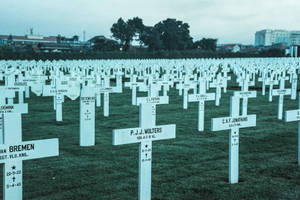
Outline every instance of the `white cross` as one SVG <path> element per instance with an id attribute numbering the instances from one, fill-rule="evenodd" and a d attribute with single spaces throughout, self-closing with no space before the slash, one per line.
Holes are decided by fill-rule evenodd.
<path id="1" fill-rule="evenodd" d="M 104 103 L 103 107 L 104 117 L 108 117 L 109 115 L 109 94 L 112 93 L 117 92 L 116 89 L 116 87 L 110 87 L 110 78 L 106 76 L 105 78 L 104 76 L 104 87 L 99 88 L 98 91 L 98 92 L 103 93 Z"/>
<path id="2" fill-rule="evenodd" d="M 292 83 L 291 90 L 292 93 L 291 94 L 291 99 L 294 100 L 296 99 L 297 89 L 297 80 L 298 78 L 296 73 L 293 73 L 291 77 L 291 85 Z"/>
<path id="3" fill-rule="evenodd" d="M 278 89 L 274 89 L 272 95 L 273 96 L 279 96 L 278 111 L 278 116 L 277 114 L 278 119 L 282 120 L 283 111 L 283 107 L 284 95 L 291 95 L 291 89 L 286 89 L 285 86 L 285 79 L 283 76 L 280 80 L 280 88 Z"/>
<path id="4" fill-rule="evenodd" d="M 266 74 L 266 70 L 263 70 L 262 72 L 262 76 L 257 79 L 259 80 L 257 81 L 262 82 L 262 94 L 264 97 L 265 93 L 265 90 L 267 77 Z"/>
<path id="5" fill-rule="evenodd" d="M 66 77 L 62 77 L 64 78 L 60 78 L 56 79 L 55 83 L 55 87 L 54 85 L 44 85 L 43 90 L 43 96 L 53 96 L 55 97 L 56 119 L 58 122 L 62 121 L 62 104 L 64 101 L 64 96 L 68 94 L 69 92 L 69 86 Z"/>
<path id="6" fill-rule="evenodd" d="M 13 96 L 7 97 L 8 99 L 8 103 L 13 104 L 14 102 L 13 100 L 15 96 L 15 93 L 18 92 L 19 98 L 19 103 L 23 103 L 23 98 L 22 96 L 25 89 L 22 85 L 16 84 L 15 79 L 15 73 L 10 73 L 9 75 L 5 76 L 5 86 L 0 86 L 3 88 L 4 87 L 5 90 L 9 90 L 13 92 L 14 94 Z"/>
<path id="7" fill-rule="evenodd" d="M 274 85 L 278 85 L 279 84 L 278 80 L 274 80 L 274 78 L 273 80 L 274 76 L 273 74 L 267 79 L 265 84 L 268 85 L 269 85 L 269 97 L 268 95 L 269 99 L 268 97 L 269 102 L 272 102 L 273 92 L 273 87 Z"/>
<path id="8" fill-rule="evenodd" d="M 96 100 L 96 107 L 101 107 L 101 94 L 99 89 L 102 87 L 101 77 L 98 73 L 96 76 L 96 81 L 95 85 L 96 91 L 95 90 Z"/>
<path id="9" fill-rule="evenodd" d="M 27 83 L 31 86 L 31 91 L 38 96 L 42 95 L 43 90 L 43 86 L 45 82 L 46 78 L 47 77 L 43 75 L 41 71 L 37 71 L 35 74 L 31 74 L 31 79 L 34 80 Z"/>
<path id="10" fill-rule="evenodd" d="M 285 122 L 289 122 L 298 121 L 298 165 L 300 165 L 300 98 L 299 98 L 298 103 L 298 109 L 296 110 L 290 110 L 285 112 Z M 300 97 L 300 93 L 298 93 L 298 96 Z"/>
<path id="11" fill-rule="evenodd" d="M 53 139 L 39 140 L 23 142 L 22 143 L 21 113 L 28 113 L 28 108 L 27 104 L 8 104 L 0 106 L 0 114 L 3 115 L 3 119 L 4 133 L 3 142 L 0 146 L 0 163 L 4 163 L 4 172 L 3 193 L 4 200 L 22 200 L 22 189 L 23 185 L 22 178 L 22 161 L 27 160 L 40 158 L 54 156 L 58 156 L 59 153 L 58 140 L 57 138 Z"/>
<path id="12" fill-rule="evenodd" d="M 199 81 L 199 94 L 190 94 L 188 97 L 188 101 L 191 102 L 199 102 L 198 109 L 198 131 L 203 131 L 204 129 L 204 117 L 205 101 L 215 100 L 215 93 L 206 93 L 206 83 L 205 79 L 200 78 Z"/>
<path id="13" fill-rule="evenodd" d="M 137 77 L 136 75 L 132 75 L 131 78 L 130 82 L 125 82 L 125 85 L 123 86 L 128 87 L 131 89 L 132 95 L 131 94 L 132 98 L 132 105 L 136 105 L 136 88 L 141 86 L 143 84 L 142 82 L 138 82 L 136 81 Z"/>
<path id="14" fill-rule="evenodd" d="M 91 146 L 95 145 L 95 88 L 91 87 L 84 86 L 81 91 L 80 102 L 80 146 Z"/>
<path id="15" fill-rule="evenodd" d="M 162 79 L 161 84 L 163 87 L 163 96 L 167 96 L 167 92 L 169 91 L 170 87 L 173 87 L 174 83 L 174 82 L 169 80 L 169 77 L 165 74 L 163 77 L 163 81 Z"/>
<path id="16" fill-rule="evenodd" d="M 236 183 L 238 182 L 239 162 L 239 129 L 241 128 L 252 127 L 256 126 L 256 115 L 251 115 L 241 116 L 239 115 L 240 109 L 239 110 L 240 101 L 240 97 L 232 96 L 230 100 L 230 116 L 228 117 L 214 118 L 211 120 L 211 127 L 212 131 L 230 130 L 229 143 L 229 181 L 231 184 Z"/>
<path id="17" fill-rule="evenodd" d="M 122 85 L 122 75 L 124 74 L 120 69 L 116 72 L 115 76 L 116 74 L 116 92 L 118 93 L 122 93 L 123 90 Z"/>
<path id="18" fill-rule="evenodd" d="M 242 114 L 243 116 L 247 115 L 248 98 L 252 98 L 256 97 L 256 91 L 254 92 L 250 92 L 248 91 L 249 85 L 248 86 L 249 82 L 249 75 L 247 75 L 242 81 L 242 85 L 241 90 L 243 91 L 239 92 L 234 92 L 235 96 L 239 96 L 238 97 L 243 99 L 242 104 Z"/>
<path id="19" fill-rule="evenodd" d="M 168 96 L 162 97 L 142 97 L 137 99 L 137 103 L 140 107 L 139 108 L 139 128 L 119 129 L 113 131 L 113 145 L 129 144 L 134 143 L 140 143 L 139 152 L 139 200 L 151 200 L 151 180 L 152 146 L 152 141 L 159 140 L 176 138 L 175 137 L 176 124 L 155 126 L 156 110 L 156 104 L 168 104 Z"/>
<path id="20" fill-rule="evenodd" d="M 197 87 L 197 84 L 193 83 L 190 83 L 189 78 L 186 77 L 184 83 L 180 83 L 176 85 L 176 89 L 183 90 L 183 109 L 187 109 L 188 107 L 188 92 L 189 90 Z"/>
<path id="21" fill-rule="evenodd" d="M 212 81 L 214 82 L 210 83 L 210 87 L 215 88 L 216 88 L 216 99 L 215 97 L 216 102 L 216 106 L 219 106 L 220 105 L 221 93 L 221 88 L 224 87 L 225 87 L 225 81 L 227 84 L 227 80 L 223 79 L 222 80 L 221 74 L 218 74 L 216 79 Z"/>

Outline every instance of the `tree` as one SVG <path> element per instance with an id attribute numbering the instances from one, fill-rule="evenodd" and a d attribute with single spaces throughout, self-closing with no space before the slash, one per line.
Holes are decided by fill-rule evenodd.
<path id="1" fill-rule="evenodd" d="M 140 41 L 141 46 L 143 42 L 142 42 L 140 38 L 142 33 L 144 32 L 146 27 L 144 26 L 143 21 L 142 19 L 138 17 L 135 17 L 131 19 L 128 19 L 127 24 L 133 29 L 134 33 L 133 39 L 134 37 L 136 41 Z"/>
<path id="2" fill-rule="evenodd" d="M 7 42 L 8 45 L 12 45 L 13 43 L 13 37 L 11 33 L 8 37 Z"/>
<path id="3" fill-rule="evenodd" d="M 187 23 L 184 23 L 175 19 L 171 19 L 169 18 L 165 20 L 156 24 L 154 27 L 158 32 L 163 43 L 164 48 L 168 50 L 182 50 L 191 49 L 193 44 L 192 39 L 190 35 L 189 26 Z"/>
<path id="4" fill-rule="evenodd" d="M 152 27 L 145 27 L 143 31 L 140 36 L 140 38 L 141 42 L 148 46 L 149 50 L 158 50 L 163 49 L 163 43 L 160 37 L 160 34 L 156 28 Z"/>
<path id="5" fill-rule="evenodd" d="M 260 56 L 267 57 L 283 57 L 284 55 L 284 50 L 276 48 L 269 48 L 271 49 L 264 50 L 259 53 Z"/>
<path id="6" fill-rule="evenodd" d="M 100 51 L 115 51 L 120 49 L 120 46 L 117 41 L 112 40 L 104 38 L 100 38 L 95 41 L 93 46 L 93 50 Z"/>
<path id="7" fill-rule="evenodd" d="M 202 39 L 195 42 L 194 43 L 193 45 L 195 49 L 198 49 L 212 51 L 216 51 L 217 41 L 217 39 L 205 38 Z"/>
<path id="8" fill-rule="evenodd" d="M 138 17 L 134 17 L 133 19 L 128 19 L 127 24 L 133 28 L 135 33 L 140 33 L 144 30 L 145 26 L 144 27 L 143 21 L 142 19 Z"/>
<path id="9" fill-rule="evenodd" d="M 125 51 L 127 51 L 132 40 L 134 35 L 135 35 L 135 31 L 134 27 L 133 27 L 127 23 L 121 18 L 119 18 L 117 22 L 112 25 L 111 30 L 112 33 L 114 38 L 118 39 L 123 47 Z"/>

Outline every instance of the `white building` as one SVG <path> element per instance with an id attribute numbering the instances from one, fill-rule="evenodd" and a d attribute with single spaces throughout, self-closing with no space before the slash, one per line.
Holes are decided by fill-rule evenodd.
<path id="1" fill-rule="evenodd" d="M 290 45 L 300 45 L 300 31 L 291 31 L 290 34 Z"/>
<path id="2" fill-rule="evenodd" d="M 292 45 L 290 44 L 296 45 L 300 45 L 300 31 L 293 31 L 281 30 L 277 30 L 265 29 L 267 30 L 262 30 L 255 33 L 255 46 L 273 46 L 271 45 L 282 43 L 288 45 Z"/>

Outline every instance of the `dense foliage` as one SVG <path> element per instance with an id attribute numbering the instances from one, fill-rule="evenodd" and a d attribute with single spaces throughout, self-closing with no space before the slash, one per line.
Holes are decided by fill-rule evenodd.
<path id="1" fill-rule="evenodd" d="M 178 20 L 169 18 L 163 21 L 159 22 L 153 26 L 145 26 L 142 19 L 138 17 L 134 17 L 126 22 L 120 17 L 117 22 L 112 25 L 111 30 L 113 37 L 119 41 L 125 51 L 127 51 L 132 41 L 135 40 L 148 47 L 149 51 L 158 50 L 185 50 L 192 49 L 196 48 L 204 50 L 216 50 L 216 39 L 202 39 L 194 46 L 193 39 L 190 35 L 189 24 Z M 197 45 L 201 41 L 201 46 Z"/>

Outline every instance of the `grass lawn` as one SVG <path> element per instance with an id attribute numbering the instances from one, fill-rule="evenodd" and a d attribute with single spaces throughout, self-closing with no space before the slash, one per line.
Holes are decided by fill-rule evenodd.
<path id="1" fill-rule="evenodd" d="M 169 93 L 170 105 L 157 105 L 157 125 L 176 124 L 176 139 L 153 142 L 152 161 L 152 199 L 160 200 L 237 199 L 261 200 L 266 199 L 300 199 L 300 168 L 297 164 L 297 122 L 286 123 L 277 119 L 277 113 L 278 97 L 274 97 L 272 102 L 268 102 L 268 89 L 263 97 L 259 89 L 257 99 L 249 99 L 248 114 L 257 114 L 257 127 L 240 129 L 240 183 L 232 185 L 228 183 L 228 143 L 229 131 L 210 132 L 210 118 L 229 116 L 229 100 L 234 90 L 240 90 L 230 84 L 227 94 L 222 93 L 221 105 L 217 108 L 214 101 L 205 103 L 205 132 L 197 132 L 197 121 L 198 103 L 189 103 L 187 111 L 182 108 L 182 96 L 178 96 L 178 90 L 172 89 Z M 60 146 L 60 156 L 56 157 L 25 161 L 23 163 L 23 195 L 25 200 L 132 200 L 138 198 L 138 144 L 116 146 L 112 146 L 112 130 L 120 128 L 133 128 L 138 126 L 138 106 L 131 106 L 131 91 L 125 88 L 123 94 L 110 94 L 110 117 L 103 117 L 103 108 L 96 108 L 96 145 L 92 147 L 79 147 L 79 100 L 73 101 L 66 99 L 63 105 L 63 122 L 59 123 L 55 121 L 55 113 L 53 106 L 52 97 L 37 97 L 31 93 L 31 98 L 25 100 L 29 105 L 29 113 L 22 116 L 23 141 L 53 138 L 59 138 Z M 298 109 L 298 100 L 291 100 L 288 95 L 284 100 L 284 110 Z M 1 195 L 2 199 L 2 181 L 0 181 Z M 139 93 L 138 96 L 142 96 L 146 93 Z"/>

